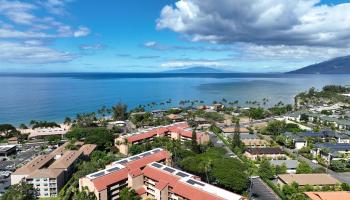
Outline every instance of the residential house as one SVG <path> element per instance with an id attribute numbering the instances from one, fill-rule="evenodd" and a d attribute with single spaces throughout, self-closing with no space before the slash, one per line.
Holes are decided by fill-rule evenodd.
<path id="1" fill-rule="evenodd" d="M 305 195 L 312 200 L 349 200 L 350 198 L 350 192 L 348 191 L 332 191 L 324 192 L 316 191 L 312 191 L 310 192 L 304 192 Z"/>
<path id="2" fill-rule="evenodd" d="M 277 183 L 278 183 L 282 186 L 286 184 L 289 185 L 293 183 L 294 182 L 301 186 L 309 185 L 314 186 L 321 186 L 319 187 L 326 186 L 333 186 L 341 183 L 339 181 L 328 174 L 279 174 L 281 175 L 277 175 Z"/>
<path id="3" fill-rule="evenodd" d="M 285 172 L 295 174 L 296 172 L 296 170 L 298 166 L 298 160 L 270 160 L 270 164 L 273 166 L 280 166 L 285 165 L 287 169 L 287 171 Z"/>
<path id="4" fill-rule="evenodd" d="M 281 149 L 276 147 L 269 147 L 265 148 L 247 148 L 244 154 L 244 155 L 253 160 L 264 157 L 270 159 L 278 159 L 285 158 L 287 157 Z"/>
<path id="5" fill-rule="evenodd" d="M 348 143 L 317 143 L 319 144 L 315 144 L 313 150 L 312 148 L 311 152 L 313 155 L 314 156 L 318 156 L 318 155 L 329 163 L 333 160 L 337 160 L 344 159 L 349 160 L 350 158 L 350 144 Z"/>

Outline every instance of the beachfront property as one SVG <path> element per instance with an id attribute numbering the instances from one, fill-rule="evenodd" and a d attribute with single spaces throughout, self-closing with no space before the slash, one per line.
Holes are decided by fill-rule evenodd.
<path id="1" fill-rule="evenodd" d="M 296 172 L 296 170 L 298 166 L 298 160 L 270 160 L 270 164 L 273 166 L 280 166 L 285 165 L 287 169 L 286 172 L 291 174 L 295 174 Z"/>
<path id="2" fill-rule="evenodd" d="M 341 183 L 339 181 L 328 174 L 279 174 L 281 175 L 277 175 L 277 183 L 281 186 L 285 185 L 285 184 L 289 185 L 293 183 L 294 182 L 298 184 L 300 186 L 310 185 L 311 186 L 321 186 L 319 187 L 326 186 L 333 186 Z"/>
<path id="3" fill-rule="evenodd" d="M 172 139 L 179 140 L 183 142 L 192 140 L 192 134 L 193 130 L 189 126 L 187 122 L 180 122 L 176 123 L 166 126 L 160 126 L 148 129 L 134 133 L 123 135 L 115 139 L 115 144 L 121 154 L 128 155 L 129 151 L 129 147 L 136 144 L 140 144 L 146 141 L 153 141 L 157 137 L 168 137 Z M 202 132 L 196 131 L 196 139 L 199 144 L 205 144 L 209 142 L 209 134 Z"/>
<path id="4" fill-rule="evenodd" d="M 111 200 L 118 199 L 120 191 L 124 188 L 127 187 L 134 189 L 143 199 L 150 198 L 158 200 L 169 199 L 173 200 L 196 199 L 221 199 L 240 200 L 245 199 L 241 196 L 233 193 L 203 182 L 198 179 L 198 177 L 183 171 L 171 167 L 171 158 L 170 153 L 160 148 L 152 150 L 117 161 L 107 166 L 106 169 L 90 174 L 84 177 L 79 180 L 79 190 L 87 189 L 89 191 L 94 193 L 98 200 Z"/>
<path id="5" fill-rule="evenodd" d="M 333 160 L 342 160 L 340 159 L 349 160 L 350 158 L 350 144 L 346 143 L 320 143 L 318 144 L 314 144 L 314 148 L 311 151 L 312 155 L 315 156 L 319 156 L 329 163 Z"/>
<path id="6" fill-rule="evenodd" d="M 29 134 L 28 138 L 31 139 L 35 138 L 39 138 L 48 136 L 57 135 L 61 136 L 65 134 L 69 131 L 70 127 L 69 125 L 61 124 L 60 123 L 60 127 L 52 127 L 44 128 L 26 129 L 17 129 L 23 134 Z"/>
<path id="7" fill-rule="evenodd" d="M 312 200 L 349 200 L 350 198 L 350 192 L 348 191 L 333 191 L 323 192 L 317 191 L 314 191 L 310 192 L 305 192 L 304 194 L 309 198 Z"/>
<path id="8" fill-rule="evenodd" d="M 60 190 L 69 179 L 74 171 L 75 164 L 81 160 L 86 158 L 96 147 L 96 145 L 90 144 L 82 145 L 79 150 L 66 150 L 65 148 L 69 143 L 65 143 L 54 150 L 50 153 L 45 155 L 41 155 L 37 157 L 22 167 L 17 169 L 14 173 L 11 174 L 11 185 L 17 184 L 21 181 L 24 181 L 28 183 L 33 185 L 36 190 L 39 197 L 49 197 L 56 196 Z"/>
<path id="9" fill-rule="evenodd" d="M 17 149 L 16 145 L 1 145 L 0 148 L 0 158 L 7 157 L 11 155 L 16 153 Z"/>
<path id="10" fill-rule="evenodd" d="M 287 157 L 281 149 L 277 147 L 268 147 L 266 148 L 247 148 L 244 154 L 246 156 L 250 159 L 253 160 L 255 160 L 259 158 L 266 158 L 275 160 L 283 158 L 287 158 Z"/>

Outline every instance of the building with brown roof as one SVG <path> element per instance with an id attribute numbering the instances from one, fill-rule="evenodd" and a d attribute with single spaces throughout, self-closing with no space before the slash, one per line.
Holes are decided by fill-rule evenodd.
<path id="1" fill-rule="evenodd" d="M 281 149 L 277 147 L 268 147 L 266 148 L 247 148 L 245 151 L 244 155 L 253 160 L 255 160 L 259 157 L 264 157 L 272 159 L 278 159 L 287 157 Z"/>
<path id="2" fill-rule="evenodd" d="M 180 122 L 176 123 L 166 126 L 161 126 L 148 129 L 134 133 L 121 136 L 115 139 L 115 144 L 121 154 L 128 155 L 128 151 L 129 147 L 136 144 L 140 144 L 146 141 L 153 141 L 157 137 L 168 137 L 177 140 L 184 141 L 188 141 L 192 140 L 192 130 L 189 126 L 187 122 Z M 209 142 L 209 135 L 206 133 L 197 131 L 196 134 L 197 142 L 200 144 L 205 144 Z"/>
<path id="3" fill-rule="evenodd" d="M 65 148 L 69 143 L 65 143 L 50 153 L 46 155 L 41 155 L 37 157 L 33 160 L 28 163 L 11 174 L 11 185 L 21 182 L 19 181 L 25 181 L 30 184 L 32 184 L 38 193 L 38 197 L 47 197 L 56 196 L 66 181 L 68 181 L 72 174 L 76 163 L 81 160 L 84 154 L 87 156 L 96 148 L 96 145 L 84 145 L 78 150 L 74 151 L 66 150 Z"/>
<path id="4" fill-rule="evenodd" d="M 98 200 L 104 200 L 117 199 L 121 190 L 126 187 L 129 187 L 133 189 L 144 199 L 149 198 L 158 200 L 163 199 L 167 199 L 210 200 L 221 200 L 225 199 L 234 200 L 240 200 L 244 197 L 200 181 L 196 176 L 169 166 L 170 154 L 166 151 L 159 148 L 153 150 L 114 162 L 105 169 L 89 175 L 79 180 L 79 186 L 80 190 L 86 188 L 95 194 Z"/>
<path id="5" fill-rule="evenodd" d="M 64 171 L 63 169 L 51 169 L 45 168 L 43 169 L 39 169 L 30 174 L 27 178 L 26 176 L 26 181 L 28 184 L 32 184 L 35 189 L 36 189 L 38 194 L 43 197 L 57 196 L 58 193 L 60 189 L 64 186 L 65 182 Z"/>
<path id="6" fill-rule="evenodd" d="M 349 200 L 350 198 L 350 192 L 348 191 L 334 191 L 329 192 L 305 192 L 304 194 L 312 200 Z"/>
<path id="7" fill-rule="evenodd" d="M 282 185 L 287 184 L 289 185 L 293 183 L 294 182 L 298 184 L 299 186 L 303 186 L 307 185 L 316 186 L 335 185 L 340 184 L 340 182 L 339 181 L 328 174 L 282 174 L 278 175 L 278 183 Z"/>

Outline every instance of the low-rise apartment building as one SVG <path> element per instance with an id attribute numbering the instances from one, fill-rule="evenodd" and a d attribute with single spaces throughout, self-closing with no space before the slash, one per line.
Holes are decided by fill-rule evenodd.
<path id="1" fill-rule="evenodd" d="M 241 196 L 233 193 L 203 182 L 198 179 L 198 177 L 183 171 L 170 167 L 170 154 L 162 149 L 158 148 L 131 157 L 114 162 L 105 169 L 91 174 L 79 180 L 79 186 L 80 190 L 86 189 L 95 194 L 98 200 L 111 200 L 118 199 L 120 191 L 124 188 L 127 187 L 134 189 L 143 199 L 149 198 L 159 200 L 192 200 L 197 199 L 214 200 L 240 200 L 245 199 Z"/>
<path id="2" fill-rule="evenodd" d="M 298 160 L 270 160 L 270 164 L 273 166 L 278 166 L 280 167 L 284 165 L 286 168 L 286 173 L 296 174 L 296 170 L 298 166 Z"/>
<path id="3" fill-rule="evenodd" d="M 333 160 L 339 160 L 341 159 L 350 160 L 350 144 L 346 143 L 317 143 L 319 144 L 315 144 L 313 150 L 312 148 L 311 152 L 313 155 L 314 156 L 319 156 L 329 163 Z"/>
<path id="4" fill-rule="evenodd" d="M 96 145 L 90 144 L 85 145 L 81 146 L 79 150 L 67 150 L 65 149 L 68 144 L 69 143 L 65 143 L 57 148 L 49 154 L 45 155 L 41 155 L 37 157 L 22 167 L 17 169 L 14 173 L 11 174 L 11 185 L 17 184 L 22 181 L 32 184 L 36 190 L 39 197 L 49 197 L 56 196 L 66 181 L 68 181 L 74 171 L 76 163 L 80 160 L 91 153 L 96 147 Z"/>
<path id="5" fill-rule="evenodd" d="M 153 141 L 157 137 L 168 137 L 176 140 L 185 141 L 190 141 L 192 138 L 192 130 L 189 126 L 187 122 L 180 122 L 176 123 L 166 126 L 161 126 L 148 129 L 135 133 L 124 135 L 119 137 L 115 139 L 115 144 L 121 154 L 128 155 L 129 151 L 128 151 L 130 146 L 136 144 L 140 144 L 146 141 Z M 199 144 L 204 144 L 209 142 L 209 136 L 207 133 L 196 131 L 196 139 Z"/>
<path id="6" fill-rule="evenodd" d="M 278 182 L 281 186 L 286 184 L 289 185 L 293 183 L 294 182 L 298 184 L 300 186 L 310 185 L 311 186 L 321 186 L 319 187 L 326 186 L 331 186 L 336 185 L 341 183 L 339 181 L 328 174 L 279 174 L 281 175 L 277 175 L 278 179 L 277 184 Z"/>
<path id="7" fill-rule="evenodd" d="M 250 159 L 255 160 L 259 157 L 262 158 L 264 157 L 270 159 L 278 159 L 285 158 L 287 157 L 281 149 L 277 147 L 269 148 L 247 148 L 244 154 L 246 156 Z"/>

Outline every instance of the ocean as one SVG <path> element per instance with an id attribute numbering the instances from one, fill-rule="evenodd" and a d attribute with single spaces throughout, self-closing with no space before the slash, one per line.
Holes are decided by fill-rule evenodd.
<path id="1" fill-rule="evenodd" d="M 0 74 L 0 123 L 10 123 L 16 125 L 23 123 L 27 123 L 31 120 L 44 120 L 61 122 L 67 116 L 74 117 L 77 113 L 92 112 L 103 106 L 111 106 L 120 102 L 127 104 L 131 108 L 141 105 L 146 105 L 152 102 L 165 102 L 171 98 L 173 103 L 160 106 L 148 107 L 148 109 L 158 109 L 179 106 L 179 100 L 201 100 L 208 104 L 224 98 L 230 101 L 238 100 L 241 106 L 246 106 L 245 101 L 261 101 L 264 97 L 269 99 L 268 105 L 272 106 L 278 102 L 292 103 L 295 95 L 312 87 L 319 89 L 325 85 L 332 84 L 350 85 L 350 75 L 301 75 L 279 74 L 242 74 L 238 73 L 216 74 L 174 74 L 152 73 L 51 73 L 47 74 Z"/>

